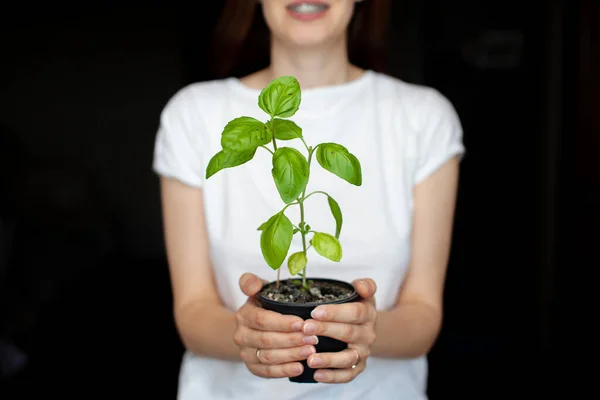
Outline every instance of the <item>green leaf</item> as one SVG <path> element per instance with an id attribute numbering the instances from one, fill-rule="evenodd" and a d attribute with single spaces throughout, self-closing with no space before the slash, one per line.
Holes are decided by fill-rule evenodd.
<path id="1" fill-rule="evenodd" d="M 341 210 L 337 202 L 330 196 L 328 196 L 328 203 L 332 214 L 336 222 L 336 231 L 335 235 L 336 239 L 340 239 L 339 238 L 341 231 L 343 220 L 343 218 Z"/>
<path id="2" fill-rule="evenodd" d="M 271 134 L 264 123 L 256 119 L 249 117 L 239 117 L 229 122 L 225 127 L 222 133 L 221 141 L 221 145 L 224 150 L 234 152 L 255 150 L 260 146 L 269 143 L 272 138 Z"/>
<path id="3" fill-rule="evenodd" d="M 311 243 L 317 252 L 320 255 L 333 261 L 338 262 L 341 260 L 343 254 L 341 245 L 339 241 L 333 236 L 329 234 L 320 232 L 315 232 L 313 238 L 311 239 Z"/>
<path id="4" fill-rule="evenodd" d="M 301 100 L 301 92 L 299 82 L 292 76 L 282 76 L 270 82 L 260 93 L 258 103 L 259 107 L 273 118 L 275 117 L 288 118 L 294 115 L 299 108 Z"/>
<path id="5" fill-rule="evenodd" d="M 277 140 L 290 140 L 300 138 L 302 137 L 302 129 L 291 120 L 275 119 L 272 122 L 273 124 L 272 128 L 273 134 Z"/>
<path id="6" fill-rule="evenodd" d="M 316 151 L 316 157 L 319 164 L 325 169 L 352 184 L 358 186 L 362 186 L 362 174 L 360 161 L 343 146 L 335 143 L 324 143 L 319 145 Z"/>
<path id="7" fill-rule="evenodd" d="M 309 179 L 309 166 L 305 157 L 298 150 L 288 147 L 280 147 L 275 152 L 272 160 L 273 162 L 272 175 L 280 195 L 283 201 L 288 204 L 298 198 L 305 188 Z"/>
<path id="8" fill-rule="evenodd" d="M 238 166 L 243 164 L 251 160 L 255 156 L 256 149 L 253 150 L 240 152 L 226 152 L 222 150 L 220 151 L 212 157 L 206 169 L 206 180 L 212 176 L 218 172 L 226 168 L 230 168 Z"/>
<path id="9" fill-rule="evenodd" d="M 294 276 L 300 272 L 306 267 L 307 263 L 307 258 L 304 252 L 298 252 L 291 255 L 288 259 L 288 269 L 291 275 Z"/>
<path id="10" fill-rule="evenodd" d="M 274 270 L 279 269 L 285 260 L 291 244 L 293 235 L 293 225 L 283 212 L 279 212 L 273 216 L 258 229 L 262 230 L 260 239 L 260 243 L 263 256 L 268 265 Z"/>

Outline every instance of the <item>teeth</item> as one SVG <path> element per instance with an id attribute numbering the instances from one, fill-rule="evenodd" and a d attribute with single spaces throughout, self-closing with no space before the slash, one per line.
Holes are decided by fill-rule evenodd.
<path id="1" fill-rule="evenodd" d="M 297 3 L 288 7 L 288 8 L 293 11 L 297 13 L 303 14 L 307 14 L 321 12 L 327 9 L 328 5 L 324 4 L 304 3 Z"/>

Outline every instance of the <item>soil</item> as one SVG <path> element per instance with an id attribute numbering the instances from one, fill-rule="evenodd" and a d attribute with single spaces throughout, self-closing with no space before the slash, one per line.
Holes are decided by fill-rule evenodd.
<path id="1" fill-rule="evenodd" d="M 261 291 L 261 295 L 267 298 L 278 302 L 303 304 L 304 303 L 323 303 L 342 300 L 349 297 L 353 294 L 353 289 L 345 285 L 337 284 L 327 281 L 318 281 L 312 282 L 309 280 L 309 290 L 302 288 L 301 280 L 281 280 L 277 289 L 275 281 L 268 285 Z"/>

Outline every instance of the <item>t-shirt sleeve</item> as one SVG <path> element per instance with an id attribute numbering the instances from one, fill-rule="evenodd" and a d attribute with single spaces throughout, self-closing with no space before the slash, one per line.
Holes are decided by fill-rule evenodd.
<path id="1" fill-rule="evenodd" d="M 189 89 L 183 89 L 172 97 L 161 112 L 159 125 L 155 140 L 154 155 L 152 167 L 153 171 L 159 175 L 164 177 L 176 179 L 189 186 L 202 189 L 204 182 L 204 162 L 202 154 L 202 123 L 199 115 L 195 111 L 194 100 Z"/>
<path id="2" fill-rule="evenodd" d="M 461 160 L 465 152 L 463 141 L 463 131 L 461 123 L 455 109 L 449 100 L 437 91 L 432 89 L 428 94 L 428 98 L 424 109 L 425 113 L 422 115 L 423 127 L 419 135 L 417 142 L 418 143 L 417 166 L 415 174 L 415 182 L 420 183 L 428 177 L 449 160 L 454 157 L 459 156 Z"/>

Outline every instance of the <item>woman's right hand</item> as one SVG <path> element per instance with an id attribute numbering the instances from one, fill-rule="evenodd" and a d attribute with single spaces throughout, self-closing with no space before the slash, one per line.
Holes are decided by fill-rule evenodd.
<path id="1" fill-rule="evenodd" d="M 269 378 L 282 378 L 298 376 L 303 372 L 303 365 L 298 361 L 305 360 L 316 351 L 313 345 L 317 344 L 318 340 L 315 336 L 307 336 L 302 333 L 303 321 L 300 317 L 281 314 L 261 308 L 255 297 L 265 283 L 255 275 L 247 273 L 240 278 L 240 286 L 243 292 L 249 297 L 247 301 L 235 314 L 237 324 L 234 334 L 234 341 L 240 349 L 240 356 L 247 366 L 251 373 L 260 377 Z"/>

